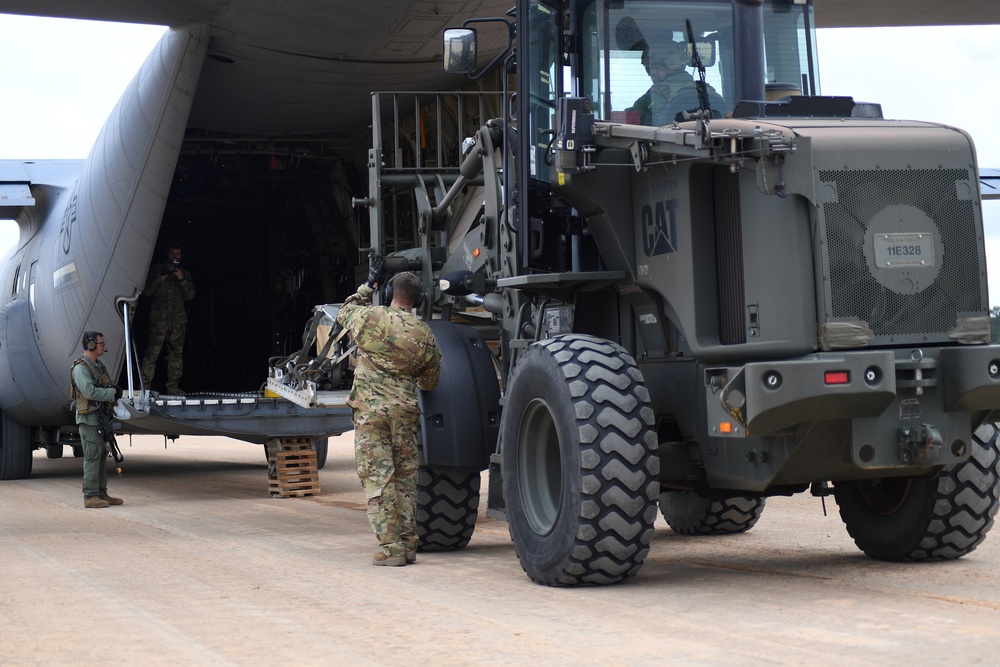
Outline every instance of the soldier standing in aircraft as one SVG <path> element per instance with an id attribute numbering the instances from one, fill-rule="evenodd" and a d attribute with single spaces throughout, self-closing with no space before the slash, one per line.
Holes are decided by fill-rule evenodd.
<path id="1" fill-rule="evenodd" d="M 372 295 L 381 277 L 383 258 L 373 252 L 370 256 L 369 280 L 344 302 L 337 321 L 350 332 L 358 347 L 358 363 L 348 403 L 354 410 L 356 464 L 368 503 L 368 517 L 382 549 L 373 556 L 373 565 L 400 566 L 416 561 L 416 478 L 418 463 L 416 440 L 418 416 L 417 389 L 432 390 L 438 383 L 441 357 L 435 337 L 428 326 L 410 312 L 421 293 L 420 279 L 410 272 L 394 275 L 387 296 L 389 306 L 372 306 Z"/>
<path id="2" fill-rule="evenodd" d="M 71 384 L 75 404 L 76 418 L 84 454 L 83 492 L 85 508 L 105 508 L 111 505 L 122 505 L 124 500 L 108 495 L 106 466 L 107 450 L 105 441 L 98 428 L 98 412 L 105 407 L 104 403 L 112 403 L 122 396 L 122 389 L 111 384 L 108 372 L 99 359 L 107 350 L 103 334 L 95 331 L 86 331 L 82 337 L 83 354 L 75 360 L 71 370 Z"/>
<path id="3" fill-rule="evenodd" d="M 174 395 L 185 395 L 179 386 L 183 368 L 183 350 L 187 320 L 186 303 L 195 297 L 195 289 L 191 273 L 180 266 L 183 250 L 180 244 L 174 243 L 167 247 L 166 262 L 154 265 L 151 269 L 143 292 L 151 301 L 149 337 L 141 371 L 145 388 L 150 388 L 159 356 L 165 343 L 167 348 L 167 392 Z"/>

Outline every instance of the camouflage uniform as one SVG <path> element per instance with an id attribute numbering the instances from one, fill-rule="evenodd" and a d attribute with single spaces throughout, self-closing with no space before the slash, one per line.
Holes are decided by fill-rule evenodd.
<path id="1" fill-rule="evenodd" d="M 416 474 L 418 465 L 416 436 L 418 419 L 417 389 L 430 390 L 437 385 L 440 368 L 440 355 L 435 338 L 429 327 L 414 315 L 401 309 L 372 305 L 373 288 L 363 285 L 346 300 L 338 315 L 338 322 L 349 330 L 358 347 L 358 362 L 348 403 L 354 410 L 356 466 L 368 501 L 368 518 L 386 556 L 402 556 L 416 548 Z"/>
<path id="2" fill-rule="evenodd" d="M 76 424 L 78 424 L 84 456 L 83 491 L 84 499 L 106 496 L 108 484 L 105 461 L 107 457 L 107 445 L 98 430 L 98 418 L 97 413 L 105 403 L 112 403 L 115 399 L 115 390 L 109 387 L 110 377 L 104 365 L 98 360 L 91 361 L 86 355 L 81 355 L 74 363 L 71 372 L 72 381 L 75 391 Z"/>
<path id="3" fill-rule="evenodd" d="M 167 383 L 168 391 L 177 390 L 183 370 L 183 353 L 187 316 L 185 304 L 195 297 L 195 289 L 191 273 L 185 269 L 181 269 L 185 279 L 179 281 L 172 275 L 157 283 L 157 276 L 164 272 L 173 272 L 173 266 L 165 263 L 152 266 L 143 294 L 151 298 L 149 334 L 146 351 L 141 370 L 145 387 L 149 388 L 153 378 L 157 361 L 165 342 L 167 349 Z"/>

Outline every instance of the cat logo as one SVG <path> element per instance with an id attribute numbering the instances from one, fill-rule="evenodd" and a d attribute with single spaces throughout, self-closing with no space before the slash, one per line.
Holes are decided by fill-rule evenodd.
<path id="1" fill-rule="evenodd" d="M 676 252 L 676 219 L 679 206 L 679 199 L 673 198 L 653 204 L 647 204 L 642 207 L 641 219 L 644 254 L 648 257 Z"/>

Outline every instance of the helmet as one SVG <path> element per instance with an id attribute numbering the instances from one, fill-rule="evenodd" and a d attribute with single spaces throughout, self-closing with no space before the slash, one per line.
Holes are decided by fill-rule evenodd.
<path id="1" fill-rule="evenodd" d="M 651 44 L 649 62 L 651 66 L 662 65 L 670 72 L 674 72 L 683 68 L 689 66 L 689 60 L 688 49 L 684 44 L 670 40 L 665 40 Z"/>

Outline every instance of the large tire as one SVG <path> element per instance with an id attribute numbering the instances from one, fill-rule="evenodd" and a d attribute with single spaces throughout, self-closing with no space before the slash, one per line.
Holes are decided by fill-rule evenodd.
<path id="1" fill-rule="evenodd" d="M 30 439 L 31 435 L 30 428 L 12 420 L 0 412 L 0 480 L 8 480 L 25 479 L 31 476 L 32 464 L 32 451 Z"/>
<path id="2" fill-rule="evenodd" d="M 943 469 L 937 476 L 922 478 L 889 478 L 873 481 L 835 483 L 834 494 L 848 532 L 860 549 L 873 558 L 892 561 L 938 561 L 955 559 L 971 552 L 982 542 L 993 525 L 1000 502 L 1000 452 L 997 440 L 1000 433 L 994 423 L 979 427 L 972 439 L 972 450 L 968 461 Z"/>
<path id="3" fill-rule="evenodd" d="M 658 462 L 652 412 L 641 372 L 624 349 L 606 340 L 584 335 L 566 335 L 535 343 L 522 353 L 510 381 L 501 425 L 503 486 L 509 529 L 522 568 L 532 580 L 546 585 L 609 584 L 629 579 L 641 569 L 652 539 L 658 492 Z"/>
<path id="4" fill-rule="evenodd" d="M 46 452 L 47 458 L 52 459 L 57 459 L 62 458 L 64 451 L 63 445 L 60 442 L 55 444 L 50 444 L 46 446 Z"/>
<path id="5" fill-rule="evenodd" d="M 659 503 L 660 510 L 669 526 L 678 533 L 690 535 L 718 535 L 744 532 L 754 527 L 760 517 L 765 505 L 766 498 L 754 496 L 736 496 L 716 498 L 705 498 L 691 492 L 666 491 L 660 494 Z"/>
<path id="6" fill-rule="evenodd" d="M 422 466 L 418 469 L 417 482 L 417 521 L 418 551 L 443 551 L 460 549 L 467 546 L 473 534 L 478 514 L 481 480 L 480 471 L 442 471 Z"/>

